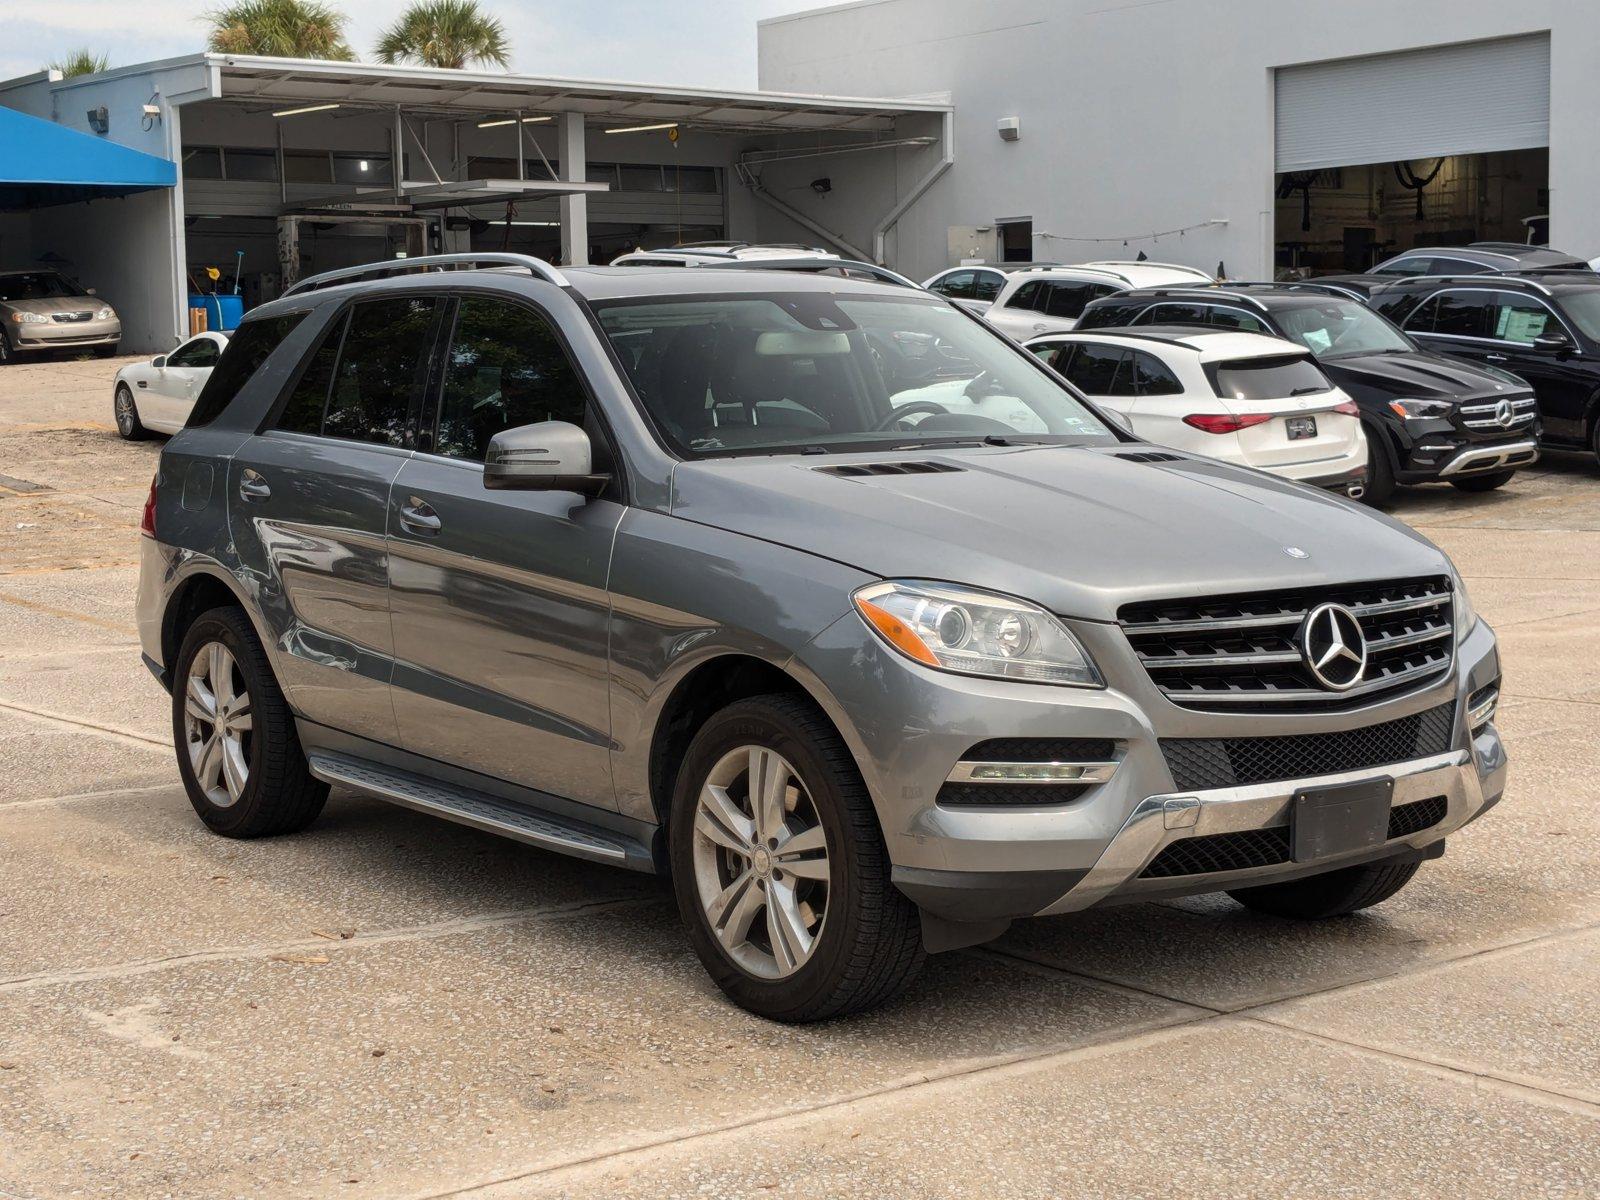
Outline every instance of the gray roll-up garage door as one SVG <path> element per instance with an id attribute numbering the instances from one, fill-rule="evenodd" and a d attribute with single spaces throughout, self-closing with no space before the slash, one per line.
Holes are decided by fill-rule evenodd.
<path id="1" fill-rule="evenodd" d="M 1276 73 L 1276 170 L 1281 172 L 1548 146 L 1549 142 L 1550 49 L 1547 33 L 1279 68 Z"/>

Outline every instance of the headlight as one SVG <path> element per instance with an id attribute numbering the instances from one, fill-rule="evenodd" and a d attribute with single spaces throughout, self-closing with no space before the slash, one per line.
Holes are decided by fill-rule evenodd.
<path id="1" fill-rule="evenodd" d="M 1456 569 L 1452 565 L 1451 574 L 1453 593 L 1452 601 L 1457 643 L 1463 642 L 1477 621 L 1477 617 L 1464 583 Z"/>
<path id="2" fill-rule="evenodd" d="M 112 319 L 115 315 L 114 310 L 109 306 L 103 306 L 95 313 L 95 319 L 100 320 L 107 320 Z"/>
<path id="3" fill-rule="evenodd" d="M 1085 687 L 1104 686 L 1098 672 L 1072 633 L 1053 614 L 1026 602 L 952 585 L 899 581 L 870 585 L 855 592 L 852 598 L 858 611 L 874 631 L 903 655 L 929 666 L 972 675 Z"/>
<path id="4" fill-rule="evenodd" d="M 1446 417 L 1450 415 L 1454 407 L 1453 403 L 1449 401 L 1426 399 L 1403 398 L 1389 401 L 1389 407 L 1393 412 L 1404 420 L 1416 420 Z"/>
<path id="5" fill-rule="evenodd" d="M 42 313 L 25 312 L 13 312 L 12 317 L 13 322 L 20 324 L 27 324 L 46 323 L 51 319 Z"/>

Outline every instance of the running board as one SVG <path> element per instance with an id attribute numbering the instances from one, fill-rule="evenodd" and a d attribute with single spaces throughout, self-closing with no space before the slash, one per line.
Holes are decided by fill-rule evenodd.
<path id="1" fill-rule="evenodd" d="M 639 859 L 649 862 L 649 850 L 616 833 L 546 813 L 538 813 L 483 793 L 370 762 L 322 752 L 308 754 L 308 768 L 316 778 L 412 809 L 560 853 L 614 865 L 639 868 Z"/>

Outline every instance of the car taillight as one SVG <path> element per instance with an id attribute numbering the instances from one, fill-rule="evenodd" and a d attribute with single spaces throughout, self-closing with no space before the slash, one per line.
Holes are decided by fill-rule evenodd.
<path id="1" fill-rule="evenodd" d="M 1268 414 L 1249 414 L 1243 415 L 1221 414 L 1191 414 L 1183 417 L 1184 423 L 1202 431 L 1213 434 L 1222 434 L 1235 433 L 1242 429 L 1266 423 L 1273 418 Z"/>
<path id="2" fill-rule="evenodd" d="M 159 474 L 153 478 L 142 512 L 139 529 L 142 535 L 152 538 L 156 538 L 155 518 L 157 499 L 157 486 L 159 478 Z"/>
<path id="3" fill-rule="evenodd" d="M 1335 406 L 1331 411 L 1342 415 L 1355 416 L 1359 416 L 1359 410 L 1356 404 L 1352 401 L 1345 401 Z"/>

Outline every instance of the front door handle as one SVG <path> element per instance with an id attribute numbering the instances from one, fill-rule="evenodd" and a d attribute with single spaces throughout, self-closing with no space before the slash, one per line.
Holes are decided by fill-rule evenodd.
<path id="1" fill-rule="evenodd" d="M 272 491 L 265 478 L 258 472 L 252 469 L 245 469 L 241 475 L 238 491 L 241 498 L 247 502 L 260 502 L 269 499 Z"/>
<path id="2" fill-rule="evenodd" d="M 414 534 L 422 536 L 431 536 L 438 533 L 442 527 L 442 521 L 434 509 L 419 497 L 411 496 L 399 507 L 400 523 L 403 528 Z"/>
<path id="3" fill-rule="evenodd" d="M 1486 360 L 1492 362 L 1504 362 L 1509 361 L 1508 356 L 1502 354 L 1490 353 L 1485 355 Z"/>

